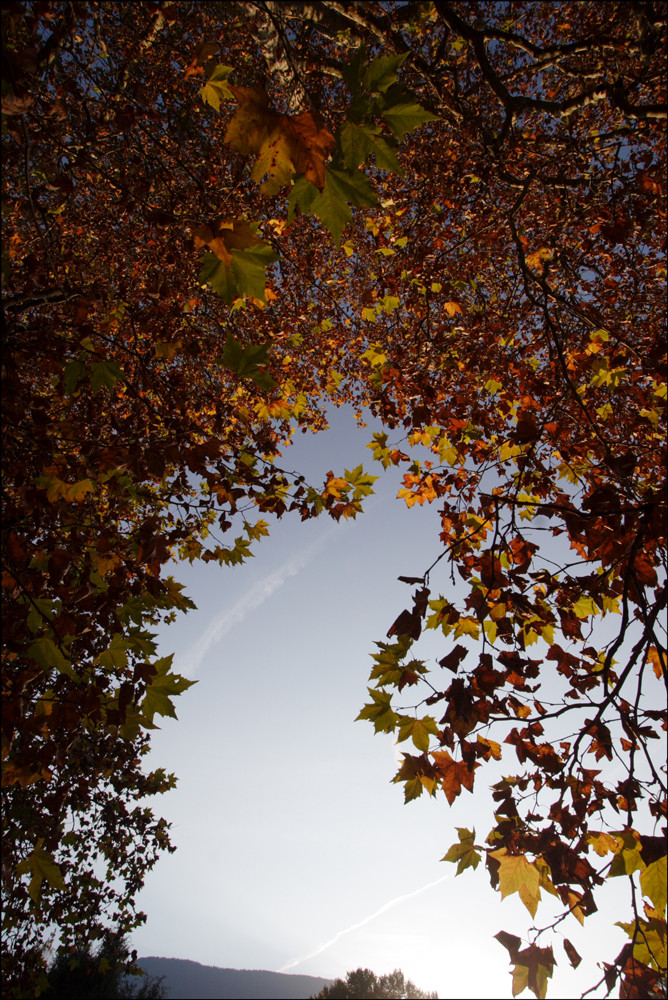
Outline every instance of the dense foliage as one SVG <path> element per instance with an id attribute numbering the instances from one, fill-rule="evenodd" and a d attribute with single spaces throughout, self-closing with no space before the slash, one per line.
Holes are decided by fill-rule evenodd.
<path id="1" fill-rule="evenodd" d="M 59 926 L 63 950 L 104 938 L 108 922 L 127 932 L 143 919 L 133 902 L 169 833 L 144 800 L 173 786 L 174 776 L 142 770 L 150 731 L 188 685 L 156 651 L 152 626 L 192 606 L 164 568 L 171 556 L 236 565 L 268 529 L 263 514 L 355 517 L 374 480 L 361 466 L 312 485 L 281 466 L 294 429 L 321 430 L 326 405 L 348 402 L 384 420 L 369 448 L 381 467 L 404 466 L 403 502 L 439 504 L 442 528 L 431 567 L 401 579 L 418 589 L 375 653 L 370 699 L 360 716 L 412 746 L 397 775 L 408 801 L 425 792 L 453 800 L 487 768 L 494 774 L 495 813 L 486 839 L 463 827 L 446 857 L 462 871 L 484 860 L 491 883 L 504 896 L 517 891 L 533 919 L 544 891 L 560 904 L 548 927 L 498 936 L 513 961 L 513 991 L 543 996 L 556 959 L 546 935 L 566 917 L 583 922 L 596 908 L 596 889 L 609 877 L 629 877 L 630 910 L 618 916 L 630 939 L 620 954 L 605 956 L 602 983 L 631 997 L 654 995 L 666 970 L 665 772 L 656 741 L 665 725 L 665 134 L 665 7 L 658 3 L 323 3 L 17 3 L 3 11 L 3 527 L 3 985 L 18 995 L 31 991 L 42 967 L 41 944 L 49 927 Z M 444 655 L 434 664 L 415 648 L 424 630 L 444 634 Z M 580 958 L 565 938 L 570 963 Z"/>
<path id="2" fill-rule="evenodd" d="M 369 969 L 362 968 L 347 973 L 345 980 L 338 978 L 330 984 L 324 987 L 314 1000 L 345 1000 L 345 998 L 367 998 L 375 1000 L 390 1000 L 390 998 L 424 998 L 436 1000 L 436 993 L 426 993 L 417 988 L 410 980 L 406 980 L 401 970 L 396 970 L 390 974 L 378 976 Z"/>

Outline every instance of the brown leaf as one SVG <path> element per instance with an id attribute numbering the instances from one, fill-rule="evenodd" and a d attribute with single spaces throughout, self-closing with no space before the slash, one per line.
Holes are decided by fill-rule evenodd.
<path id="1" fill-rule="evenodd" d="M 565 938 L 563 943 L 566 953 L 573 968 L 577 968 L 582 961 L 581 957 L 569 939 Z"/>
<path id="2" fill-rule="evenodd" d="M 1 101 L 1 110 L 3 114 L 10 115 L 23 115 L 29 110 L 33 103 L 34 99 L 32 95 L 20 95 L 2 94 Z"/>
<path id="3" fill-rule="evenodd" d="M 463 761 L 455 762 L 448 751 L 433 751 L 432 755 L 437 770 L 442 780 L 442 786 L 449 804 L 452 805 L 456 798 L 461 793 L 462 787 L 472 792 L 474 781 L 474 771 L 479 766 L 476 762 L 470 765 Z"/>

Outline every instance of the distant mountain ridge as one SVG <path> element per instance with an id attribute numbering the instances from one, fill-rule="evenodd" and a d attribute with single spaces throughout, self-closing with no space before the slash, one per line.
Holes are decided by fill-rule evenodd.
<path id="1" fill-rule="evenodd" d="M 308 975 L 286 974 L 262 970 L 240 970 L 203 965 L 194 961 L 151 956 L 139 958 L 136 964 L 151 976 L 164 976 L 163 986 L 172 1000 L 306 1000 L 309 996 L 318 994 L 332 980 Z"/>

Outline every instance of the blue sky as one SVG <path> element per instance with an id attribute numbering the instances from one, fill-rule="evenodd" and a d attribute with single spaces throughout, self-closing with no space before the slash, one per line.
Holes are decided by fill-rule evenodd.
<path id="1" fill-rule="evenodd" d="M 489 830 L 491 775 L 449 807 L 444 797 L 420 799 L 404 806 L 402 788 L 390 782 L 397 767 L 394 740 L 355 718 L 364 703 L 372 652 L 415 589 L 397 581 L 399 575 L 420 575 L 439 553 L 437 505 L 411 508 L 395 498 L 402 474 L 375 466 L 366 447 L 376 426 L 358 429 L 350 411 L 334 412 L 329 433 L 299 438 L 284 460 L 318 483 L 330 468 L 337 474 L 363 462 L 367 472 L 382 475 L 358 520 L 337 524 L 323 517 L 305 523 L 287 514 L 256 547 L 256 557 L 231 570 L 211 564 L 177 565 L 174 574 L 199 607 L 160 633 L 161 653 L 175 652 L 174 668 L 200 682 L 177 700 L 178 721 L 165 719 L 153 738 L 151 765 L 176 772 L 179 787 L 154 804 L 171 823 L 176 854 L 164 857 L 149 876 L 138 905 L 148 913 L 148 923 L 132 937 L 139 954 L 183 958 L 223 967 L 281 970 L 335 977 L 362 964 L 380 974 L 398 967 L 422 989 L 437 990 L 439 997 L 511 997 L 508 954 L 492 937 L 500 929 L 521 935 L 531 921 L 517 894 L 501 902 L 481 868 L 454 878 L 455 865 L 438 861 L 457 838 L 456 826 L 477 827 L 480 842 Z M 621 930 L 610 930 L 609 907 L 604 904 L 583 930 L 572 916 L 561 926 L 586 961 L 573 973 L 560 946 L 554 950 L 558 962 L 548 996 L 577 996 L 600 976 L 594 961 L 616 954 L 626 938 Z M 602 896 L 628 920 L 623 886 L 611 884 Z M 430 636 L 420 655 L 444 655 L 443 636 Z M 537 912 L 544 925 L 554 918 L 551 900 Z M 444 585 L 447 569 L 432 573 L 433 591 Z M 513 755 L 505 755 L 504 772 L 519 770 Z"/>

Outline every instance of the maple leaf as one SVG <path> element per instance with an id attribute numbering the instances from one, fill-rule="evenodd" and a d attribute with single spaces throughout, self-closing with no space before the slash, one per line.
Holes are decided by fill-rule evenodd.
<path id="1" fill-rule="evenodd" d="M 540 885 L 540 873 L 535 865 L 528 861 L 524 855 L 510 855 L 505 847 L 489 853 L 494 858 L 499 864 L 499 870 L 498 874 L 502 899 L 511 894 L 516 892 L 534 918 L 541 898 Z"/>
<path id="2" fill-rule="evenodd" d="M 392 147 L 382 135 L 380 126 L 346 121 L 338 133 L 338 139 L 342 150 L 344 166 L 349 170 L 353 171 L 365 163 L 369 156 L 373 155 L 378 168 L 403 176 L 403 171 L 399 162 L 396 149 Z"/>
<path id="3" fill-rule="evenodd" d="M 429 749 L 430 735 L 436 736 L 438 731 L 436 723 L 434 719 L 430 717 L 425 717 L 420 719 L 405 717 L 399 717 L 399 733 L 397 737 L 397 742 L 402 742 L 407 739 L 411 738 L 416 748 L 426 753 Z"/>
<path id="4" fill-rule="evenodd" d="M 28 890 L 33 902 L 38 903 L 42 884 L 45 880 L 50 885 L 58 889 L 64 889 L 64 881 L 60 870 L 51 854 L 43 849 L 44 838 L 40 838 L 31 854 L 15 866 L 17 874 L 31 873 L 31 877 Z"/>
<path id="5" fill-rule="evenodd" d="M 474 847 L 475 839 L 475 828 L 472 832 L 465 828 L 457 828 L 459 843 L 451 846 L 448 851 L 441 860 L 453 862 L 457 862 L 457 875 L 461 874 L 466 868 L 471 867 L 476 868 L 481 860 L 481 853 Z"/>
<path id="6" fill-rule="evenodd" d="M 141 713 L 148 722 L 153 723 L 153 719 L 156 714 L 176 718 L 175 710 L 171 700 L 172 696 L 180 694 L 197 682 L 185 678 L 170 671 L 174 654 L 156 660 L 153 665 L 155 672 L 148 683 L 146 693 L 141 704 Z"/>
<path id="7" fill-rule="evenodd" d="M 643 894 L 651 900 L 655 908 L 662 913 L 665 908 L 667 900 L 667 858 L 665 855 L 652 862 L 640 875 L 640 883 Z"/>
<path id="8" fill-rule="evenodd" d="M 449 804 L 451 805 L 464 788 L 471 792 L 474 784 L 474 771 L 478 767 L 478 763 L 469 764 L 464 761 L 455 762 L 448 751 L 433 751 L 431 755 L 434 761 L 438 773 L 442 780 L 442 786 Z"/>
<path id="9" fill-rule="evenodd" d="M 232 71 L 232 68 L 221 64 L 211 66 L 207 73 L 206 83 L 200 88 L 199 93 L 204 103 L 207 103 L 217 111 L 220 111 L 220 101 L 234 99 L 234 95 L 231 90 L 228 80 L 229 75 Z"/>
<path id="10" fill-rule="evenodd" d="M 224 140 L 234 149 L 246 155 L 257 153 L 257 159 L 251 171 L 251 178 L 260 184 L 262 194 L 273 197 L 298 173 L 322 192 L 325 183 L 325 164 L 335 143 L 335 137 L 308 111 L 294 118 L 279 114 L 269 107 L 266 94 L 254 88 L 231 86 L 230 90 L 240 104 L 227 128 Z"/>
<path id="11" fill-rule="evenodd" d="M 372 188 L 368 177 L 360 171 L 345 171 L 328 167 L 325 174 L 325 182 L 322 192 L 304 177 L 296 180 L 289 197 L 289 211 L 288 218 L 291 222 L 298 207 L 304 213 L 316 215 L 331 233 L 338 249 L 344 227 L 353 219 L 349 206 L 358 207 L 369 207 L 377 204 L 378 199 Z"/>
<path id="12" fill-rule="evenodd" d="M 220 363 L 240 377 L 252 380 L 259 388 L 270 389 L 278 384 L 264 368 L 268 362 L 268 351 L 271 344 L 251 345 L 243 345 L 234 338 L 231 333 L 228 333 L 221 358 Z"/>
<path id="13" fill-rule="evenodd" d="M 391 709 L 391 694 L 383 691 L 368 689 L 372 699 L 372 703 L 367 703 L 357 716 L 355 720 L 367 719 L 373 722 L 376 732 L 393 732 L 400 717 Z"/>
<path id="14" fill-rule="evenodd" d="M 236 295 L 246 295 L 265 301 L 266 268 L 279 258 L 271 245 L 261 240 L 252 226 L 242 220 L 222 219 L 211 225 L 203 224 L 192 229 L 196 249 L 208 245 L 213 252 L 204 255 L 199 277 L 201 284 L 209 283 L 221 298 L 229 304 Z"/>

